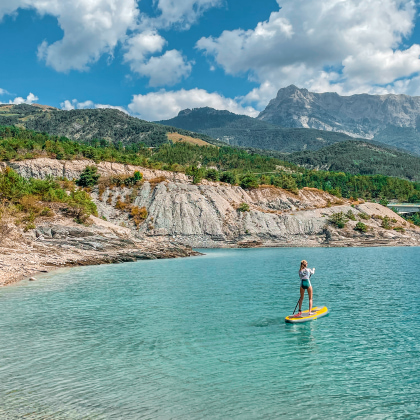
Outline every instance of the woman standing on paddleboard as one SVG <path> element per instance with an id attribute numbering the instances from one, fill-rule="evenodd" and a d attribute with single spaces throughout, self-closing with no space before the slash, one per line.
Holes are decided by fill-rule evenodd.
<path id="1" fill-rule="evenodd" d="M 309 315 L 311 315 L 312 307 L 312 302 L 313 290 L 311 285 L 310 278 L 315 272 L 315 268 L 311 269 L 307 268 L 308 264 L 306 260 L 302 260 L 300 265 L 299 276 L 301 280 L 300 292 L 299 309 L 297 316 L 301 316 L 301 310 L 305 292 L 306 289 L 308 291 L 309 301 Z"/>

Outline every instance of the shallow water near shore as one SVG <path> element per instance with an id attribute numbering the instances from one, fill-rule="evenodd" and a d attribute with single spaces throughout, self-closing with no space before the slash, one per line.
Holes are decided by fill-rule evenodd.
<path id="1" fill-rule="evenodd" d="M 326 418 L 349 419 L 388 419 L 417 418 L 420 411 L 420 277 L 420 248 L 336 248 L 284 249 L 205 250 L 206 256 L 78 268 L 54 272 L 39 278 L 38 282 L 24 282 L 0 289 L 0 419 L 311 419 Z M 313 280 L 315 305 L 327 305 L 331 315 L 302 325 L 286 325 L 283 318 L 292 312 L 299 296 L 298 266 L 303 257 L 317 270 Z"/>

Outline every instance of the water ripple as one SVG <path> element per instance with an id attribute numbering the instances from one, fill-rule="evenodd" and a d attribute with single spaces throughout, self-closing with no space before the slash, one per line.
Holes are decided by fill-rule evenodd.
<path id="1" fill-rule="evenodd" d="M 0 418 L 9 419 L 268 419 L 328 418 L 351 419 L 398 419 L 417 418 L 420 407 L 420 321 L 417 313 L 420 282 L 416 280 L 420 267 L 420 250 L 416 248 L 371 248 L 367 249 L 304 249 L 214 250 L 199 258 L 143 262 L 65 270 L 47 275 L 35 283 L 25 282 L 0 290 Z M 292 312 L 298 297 L 297 265 L 303 257 L 318 268 L 313 281 L 315 304 L 327 305 L 331 311 L 328 317 L 300 325 L 285 325 L 283 317 Z"/>

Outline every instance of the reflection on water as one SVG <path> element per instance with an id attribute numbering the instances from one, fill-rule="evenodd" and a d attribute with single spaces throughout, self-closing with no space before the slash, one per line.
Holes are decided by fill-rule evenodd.
<path id="1" fill-rule="evenodd" d="M 316 325 L 317 320 L 300 324 L 286 324 L 286 329 L 290 329 L 297 338 L 297 345 L 299 346 L 304 345 L 306 350 L 308 348 L 312 351 L 314 350 L 316 338 L 315 337 L 314 332 L 317 326 Z M 321 320 L 325 321 L 325 317 Z"/>
<path id="2" fill-rule="evenodd" d="M 290 249 L 212 250 L 202 257 L 72 269 L 46 275 L 36 283 L 25 282 L 0 290 L 0 418 L 11 419 L 240 419 L 319 418 L 356 419 L 417 418 L 420 398 L 420 323 L 418 315 L 419 282 L 413 282 L 420 269 L 420 250 L 416 248 L 370 248 L 366 249 Z M 284 317 L 292 312 L 299 295 L 298 266 L 303 257 L 317 268 L 313 281 L 315 306 L 327 305 L 331 315 L 303 324 L 284 324 Z M 304 309 L 309 304 L 305 295 Z"/>
<path id="3" fill-rule="evenodd" d="M 264 317 L 257 321 L 250 324 L 251 327 L 256 327 L 260 328 L 267 327 L 275 325 L 283 325 L 284 323 L 284 317 L 270 318 L 266 318 Z"/>

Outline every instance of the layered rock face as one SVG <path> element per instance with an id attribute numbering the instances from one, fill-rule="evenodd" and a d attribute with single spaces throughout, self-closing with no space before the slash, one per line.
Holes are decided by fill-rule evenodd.
<path id="1" fill-rule="evenodd" d="M 315 235 L 322 232 L 325 222 L 320 215 L 316 218 L 303 214 L 300 210 L 327 206 L 328 200 L 339 201 L 335 198 L 319 191 L 303 190 L 296 196 L 285 191 L 270 187 L 248 191 L 236 186 L 219 185 L 215 183 L 204 185 L 194 185 L 186 183 L 176 183 L 167 181 L 154 186 L 147 182 L 138 190 L 133 205 L 147 208 L 148 218 L 139 226 L 138 235 L 166 237 L 176 242 L 197 247 L 212 247 L 235 246 L 240 242 L 257 240 L 265 244 L 284 244 L 306 235 Z M 100 198 L 95 190 L 91 193 L 97 204 L 99 214 L 118 224 L 130 224 L 130 218 L 128 214 L 115 208 L 116 199 L 125 200 L 132 194 L 132 189 L 121 189 L 107 190 Z M 238 210 L 242 203 L 249 204 L 250 211 L 242 212 Z"/>
<path id="2" fill-rule="evenodd" d="M 355 137 L 371 139 L 387 126 L 391 126 L 417 129 L 420 124 L 420 97 L 390 94 L 386 95 L 375 95 L 361 94 L 349 96 L 341 96 L 336 93 L 315 93 L 292 85 L 279 90 L 276 98 L 272 99 L 265 109 L 259 114 L 258 119 L 286 127 L 300 127 L 342 132 Z"/>
<path id="3" fill-rule="evenodd" d="M 151 239 L 195 247 L 280 246 L 335 246 L 358 245 L 420 245 L 419 229 L 411 226 L 389 209 L 374 203 L 360 204 L 355 207 L 325 192 L 314 189 L 304 188 L 296 194 L 270 186 L 247 190 L 237 186 L 203 180 L 201 184 L 193 185 L 189 176 L 166 171 L 155 171 L 144 168 L 118 164 L 100 163 L 97 170 L 104 176 L 119 174 L 132 175 L 135 169 L 142 172 L 145 180 L 142 185 L 134 188 L 106 188 L 100 191 L 98 187 L 92 189 L 91 195 L 97 206 L 99 215 L 116 227 L 123 226 L 128 228 L 132 236 L 140 240 Z M 61 162 L 50 159 L 35 159 L 19 162 L 6 163 L 22 175 L 43 178 L 49 175 L 77 178 L 86 165 L 95 165 L 92 161 Z M 362 220 L 371 230 L 366 234 L 353 231 L 357 221 L 349 221 L 345 229 L 337 229 L 328 223 L 328 217 L 334 213 L 352 211 L 356 217 L 360 214 L 387 216 L 396 220 L 396 226 L 407 228 L 407 232 L 389 231 L 381 228 L 381 219 Z M 147 217 L 137 227 L 130 215 L 130 206 L 144 207 L 147 211 Z M 116 206 L 118 201 L 128 205 L 124 211 Z M 247 204 L 250 211 L 239 211 L 242 204 Z"/>
<path id="4" fill-rule="evenodd" d="M 62 177 L 71 180 L 78 179 L 86 166 L 97 166 L 98 172 L 101 176 L 132 175 L 136 171 L 140 171 L 143 175 L 143 179 L 150 180 L 154 178 L 163 177 L 176 181 L 180 181 L 187 182 L 189 178 L 186 174 L 166 171 L 149 169 L 137 166 L 118 163 L 104 162 L 97 164 L 91 160 L 82 160 L 64 161 L 48 158 L 39 158 L 35 159 L 12 162 L 0 162 L 0 171 L 9 166 L 22 176 L 26 178 L 46 179 L 49 175 L 55 178 Z"/>
<path id="5" fill-rule="evenodd" d="M 99 214 L 116 224 L 130 226 L 139 237 L 161 237 L 181 244 L 199 248 L 214 247 L 281 246 L 361 246 L 384 245 L 420 245 L 420 229 L 410 228 L 410 232 L 387 231 L 381 228 L 381 218 L 364 221 L 370 229 L 369 233 L 359 233 L 354 230 L 360 214 L 371 216 L 377 215 L 381 217 L 387 216 L 396 220 L 396 226 L 409 226 L 406 222 L 389 209 L 378 204 L 369 203 L 352 206 L 324 192 L 305 188 L 295 195 L 282 190 L 269 187 L 263 187 L 253 190 L 244 190 L 239 187 L 212 184 L 208 185 L 194 185 L 167 181 L 154 186 L 147 182 L 137 191 L 133 204 L 147 209 L 148 215 L 145 221 L 136 229 L 128 213 L 117 209 L 114 205 L 117 199 L 124 200 L 132 194 L 132 189 L 116 189 L 105 191 L 100 200 L 96 190 L 92 194 L 98 206 Z M 355 215 L 357 221 L 349 221 L 345 229 L 336 229 L 327 221 L 333 213 L 350 211 Z M 250 210 L 243 212 L 238 210 L 243 202 L 249 205 Z"/>

